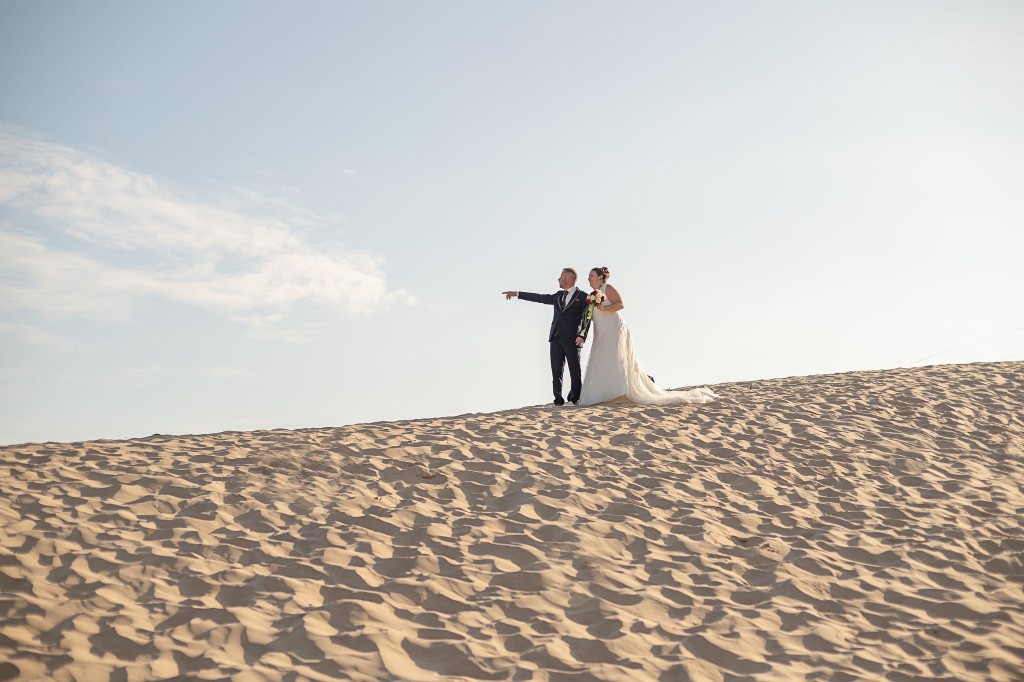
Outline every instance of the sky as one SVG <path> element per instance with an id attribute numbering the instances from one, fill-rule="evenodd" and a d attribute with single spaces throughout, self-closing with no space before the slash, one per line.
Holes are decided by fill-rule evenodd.
<path id="1" fill-rule="evenodd" d="M 551 401 L 547 340 L 550 308 L 500 296 L 505 289 L 552 293 L 561 268 L 609 267 L 643 366 L 664 388 L 945 362 L 1024 360 L 1024 4 L 1014 1 L 755 2 L 458 1 L 138 3 L 4 0 L 0 10 L 0 444 L 323 426 L 496 411 Z"/>

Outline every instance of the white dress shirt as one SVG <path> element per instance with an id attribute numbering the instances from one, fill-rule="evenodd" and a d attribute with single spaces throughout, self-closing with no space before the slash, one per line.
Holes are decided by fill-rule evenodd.
<path id="1" fill-rule="evenodd" d="M 560 309 L 564 309 L 567 303 L 578 289 L 575 285 L 569 289 L 565 289 L 561 295 L 561 299 L 559 305 Z"/>

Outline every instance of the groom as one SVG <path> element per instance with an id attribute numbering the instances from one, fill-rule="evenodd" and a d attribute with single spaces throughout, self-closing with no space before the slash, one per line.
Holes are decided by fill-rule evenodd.
<path id="1" fill-rule="evenodd" d="M 589 327 L 584 315 L 587 305 L 587 294 L 576 287 L 577 273 L 573 268 L 564 268 L 558 279 L 560 291 L 554 294 L 538 294 L 526 292 L 508 291 L 502 292 L 507 300 L 516 297 L 525 300 L 554 306 L 553 316 L 549 331 L 549 340 L 554 399 L 554 405 L 563 405 L 562 389 L 564 364 L 568 364 L 571 383 L 568 399 L 572 404 L 578 404 L 582 386 L 580 355 Z"/>

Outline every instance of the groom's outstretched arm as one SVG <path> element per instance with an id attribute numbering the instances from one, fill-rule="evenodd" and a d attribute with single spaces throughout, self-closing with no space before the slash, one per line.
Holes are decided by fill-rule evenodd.
<path id="1" fill-rule="evenodd" d="M 520 299 L 550 305 L 554 305 L 556 301 L 556 295 L 552 294 L 539 294 L 519 291 L 521 292 L 517 292 Z"/>

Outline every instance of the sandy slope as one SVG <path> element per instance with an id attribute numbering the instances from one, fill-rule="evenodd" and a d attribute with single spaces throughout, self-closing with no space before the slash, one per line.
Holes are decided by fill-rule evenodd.
<path id="1" fill-rule="evenodd" d="M 1024 362 L 814 376 L 715 386 L 722 400 L 696 407 L 533 407 L 493 414 L 333 428 L 16 446 L 0 450 L 0 678 L 106 679 L 435 679 L 784 680 L 1024 679 Z"/>

